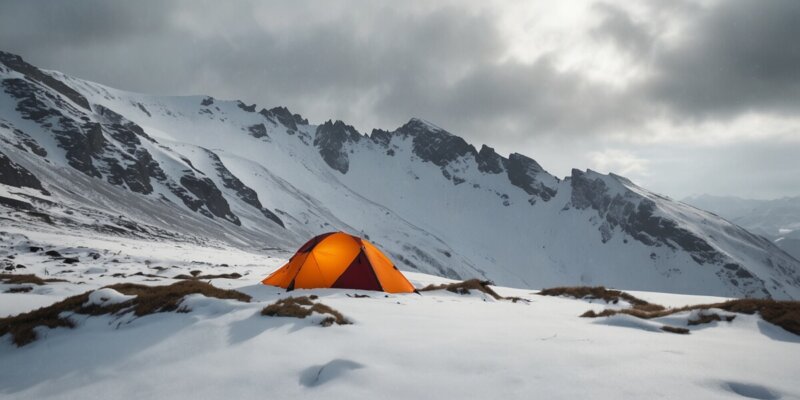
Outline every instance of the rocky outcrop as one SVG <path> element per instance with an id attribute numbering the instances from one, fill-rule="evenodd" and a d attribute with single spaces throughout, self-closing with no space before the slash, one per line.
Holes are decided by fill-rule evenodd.
<path id="1" fill-rule="evenodd" d="M 396 135 L 407 136 L 413 137 L 413 151 L 415 155 L 424 161 L 430 162 L 438 166 L 442 167 L 459 158 L 468 154 L 477 155 L 474 147 L 470 145 L 462 138 L 451 134 L 444 130 L 427 123 L 419 119 L 411 119 L 409 122 L 399 128 L 395 132 Z"/>
<path id="2" fill-rule="evenodd" d="M 504 161 L 504 166 L 506 170 L 509 181 L 514 185 L 521 188 L 530 195 L 536 196 L 545 201 L 550 200 L 556 193 L 555 189 L 547 186 L 537 178 L 541 175 L 546 176 L 550 176 L 536 161 L 518 153 L 512 153 L 507 160 Z"/>
<path id="3" fill-rule="evenodd" d="M 24 61 L 20 56 L 0 51 L 0 62 L 7 67 L 24 75 L 29 79 L 49 87 L 69 99 L 76 104 L 81 107 L 88 110 L 90 107 L 88 100 L 82 95 L 64 83 L 59 80 L 54 78 L 36 67 Z"/>
<path id="4" fill-rule="evenodd" d="M 317 127 L 314 143 L 323 159 L 330 167 L 346 175 L 349 168 L 349 160 L 345 146 L 349 142 L 359 142 L 361 138 L 360 134 L 355 128 L 340 121 L 333 122 L 329 120 L 324 124 Z"/>
<path id="5" fill-rule="evenodd" d="M 180 184 L 195 196 L 197 199 L 192 199 L 187 196 L 181 196 L 184 203 L 194 211 L 199 211 L 204 214 L 206 213 L 200 208 L 204 206 L 214 216 L 225 219 L 237 225 L 241 225 L 239 218 L 231 212 L 230 207 L 220 191 L 209 178 L 204 177 L 200 178 L 192 174 L 188 173 L 180 178 Z"/>
<path id="6" fill-rule="evenodd" d="M 248 129 L 249 133 L 250 131 L 250 135 L 256 138 L 261 138 L 266 137 L 268 138 L 267 128 L 266 127 L 263 123 L 259 123 L 260 124 L 251 125 Z"/>
<path id="7" fill-rule="evenodd" d="M 237 196 L 244 202 L 260 211 L 264 216 L 282 227 L 285 227 L 283 221 L 273 212 L 263 207 L 256 192 L 251 188 L 247 186 L 227 169 L 218 156 L 214 152 L 204 149 L 206 153 L 212 161 L 215 169 L 218 175 L 223 182 L 223 186 L 235 192 Z"/>
<path id="8" fill-rule="evenodd" d="M 25 187 L 35 189 L 47 194 L 38 178 L 25 168 L 15 163 L 8 157 L 4 153 L 0 152 L 0 184 L 21 188 Z"/>
<path id="9" fill-rule="evenodd" d="M 496 174 L 503 172 L 504 168 L 504 158 L 495 152 L 493 148 L 483 145 L 475 157 L 478 164 L 478 169 L 482 172 Z"/>
<path id="10" fill-rule="evenodd" d="M 278 122 L 293 131 L 297 131 L 299 125 L 308 125 L 308 120 L 303 118 L 300 114 L 293 114 L 285 107 L 276 107 L 269 110 L 267 110 L 270 116 L 274 117 Z"/>

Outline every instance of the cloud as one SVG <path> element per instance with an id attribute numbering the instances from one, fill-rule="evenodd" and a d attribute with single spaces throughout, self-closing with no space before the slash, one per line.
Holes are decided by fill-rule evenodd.
<path id="1" fill-rule="evenodd" d="M 644 56 L 651 48 L 654 38 L 652 32 L 649 31 L 649 27 L 644 23 L 634 20 L 628 12 L 621 8 L 608 3 L 596 3 L 592 8 L 602 16 L 600 23 L 591 30 L 591 33 L 600 37 L 610 39 L 622 49 L 629 52 L 634 56 Z"/>
<path id="2" fill-rule="evenodd" d="M 645 177 L 649 175 L 648 167 L 649 161 L 636 155 L 629 151 L 620 149 L 606 149 L 601 152 L 591 152 L 590 156 L 593 164 L 592 168 L 604 173 L 613 172 L 625 176 L 634 178 Z"/>
<path id="3" fill-rule="evenodd" d="M 562 176 L 570 167 L 590 167 L 657 178 L 674 172 L 658 161 L 667 154 L 645 154 L 656 143 L 668 143 L 665 152 L 680 142 L 703 147 L 740 143 L 749 138 L 778 141 L 799 152 L 800 145 L 785 138 L 798 135 L 800 124 L 800 33 L 800 2 L 789 0 L 754 2 L 742 0 L 645 2 L 491 3 L 478 0 L 423 2 L 356 1 L 292 2 L 239 1 L 234 3 L 200 0 L 104 2 L 100 1 L 0 1 L 0 48 L 20 54 L 34 64 L 123 89 L 158 94 L 204 94 L 256 103 L 263 107 L 284 105 L 316 122 L 341 118 L 364 132 L 374 127 L 391 129 L 415 116 L 430 120 L 478 145 L 484 142 L 505 153 L 515 151 L 550 160 Z M 754 157 L 745 162 L 765 172 L 767 157 Z M 577 155 L 561 162 L 562 154 Z"/>
<path id="4" fill-rule="evenodd" d="M 645 94 L 654 101 L 667 105 L 677 117 L 724 119 L 734 117 L 741 112 L 761 112 L 800 116 L 800 47 L 797 40 L 800 35 L 800 2 L 789 0 L 758 2 L 743 0 L 727 0 L 704 10 L 677 43 L 662 49 L 655 57 L 653 79 L 644 85 Z"/>

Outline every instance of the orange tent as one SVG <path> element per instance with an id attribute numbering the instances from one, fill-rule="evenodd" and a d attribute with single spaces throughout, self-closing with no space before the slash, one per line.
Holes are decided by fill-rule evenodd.
<path id="1" fill-rule="evenodd" d="M 379 249 L 364 239 L 341 232 L 330 232 L 315 237 L 302 246 L 289 261 L 262 281 L 263 284 L 281 287 L 290 290 L 301 288 L 342 288 L 383 291 L 391 293 L 405 293 L 414 292 L 415 288 Z"/>

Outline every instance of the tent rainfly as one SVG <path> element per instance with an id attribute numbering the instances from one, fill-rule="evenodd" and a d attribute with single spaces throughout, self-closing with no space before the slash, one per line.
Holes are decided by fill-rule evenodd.
<path id="1" fill-rule="evenodd" d="M 263 284 L 285 288 L 290 291 L 294 289 L 325 288 L 341 288 L 382 291 L 390 293 L 404 293 L 415 292 L 415 288 L 384 254 L 372 244 L 361 238 L 341 232 L 331 232 L 314 237 L 301 247 L 286 264 L 274 272 L 262 281 Z"/>

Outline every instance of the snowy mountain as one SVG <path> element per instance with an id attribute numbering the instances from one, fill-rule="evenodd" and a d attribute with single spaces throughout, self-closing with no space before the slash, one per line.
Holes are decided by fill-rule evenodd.
<path id="1" fill-rule="evenodd" d="M 754 233 L 767 237 L 778 246 L 797 259 L 800 259 L 800 197 L 788 197 L 770 200 L 743 199 L 731 196 L 722 196 L 700 195 L 686 198 L 684 202 L 713 212 L 745 228 Z"/>
<path id="2" fill-rule="evenodd" d="M 245 250 L 289 254 L 306 239 L 324 231 L 343 230 L 367 237 L 392 256 L 400 268 L 452 278 L 486 277 L 502 285 L 534 288 L 568 284 L 604 285 L 631 289 L 728 296 L 800 298 L 800 263 L 773 243 L 715 215 L 650 192 L 617 175 L 575 170 L 563 180 L 550 174 L 533 159 L 517 153 L 504 157 L 485 145 L 478 150 L 463 139 L 431 123 L 416 118 L 393 130 L 373 130 L 368 136 L 339 120 L 316 125 L 282 107 L 269 109 L 205 96 L 170 97 L 131 93 L 34 67 L 13 54 L 0 53 L 0 214 L 5 229 L 36 231 L 91 238 L 99 234 L 150 240 L 234 247 Z"/>

